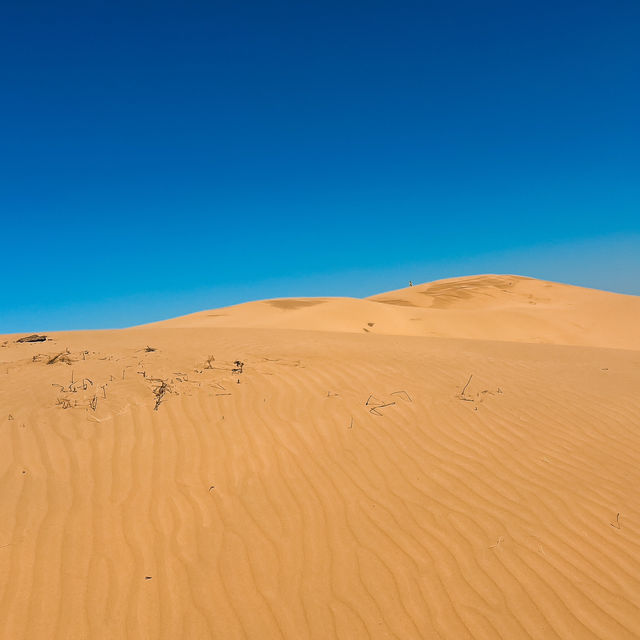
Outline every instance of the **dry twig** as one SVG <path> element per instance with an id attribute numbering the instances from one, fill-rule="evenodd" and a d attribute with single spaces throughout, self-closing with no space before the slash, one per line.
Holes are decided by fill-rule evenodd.
<path id="1" fill-rule="evenodd" d="M 164 397 L 167 392 L 171 393 L 171 389 L 168 383 L 164 380 L 160 379 L 153 380 L 160 383 L 152 390 L 157 400 L 156 401 L 154 406 L 154 410 L 157 411 L 161 403 L 164 399 Z"/>
<path id="2" fill-rule="evenodd" d="M 238 360 L 234 361 L 235 368 L 232 369 L 232 373 L 236 373 L 241 374 L 243 371 L 244 363 Z"/>
<path id="3" fill-rule="evenodd" d="M 378 410 L 385 407 L 386 407 L 397 404 L 394 402 L 389 402 L 391 403 L 380 404 L 372 407 L 369 411 L 373 414 L 378 416 L 382 416 L 384 414 L 381 414 Z"/>

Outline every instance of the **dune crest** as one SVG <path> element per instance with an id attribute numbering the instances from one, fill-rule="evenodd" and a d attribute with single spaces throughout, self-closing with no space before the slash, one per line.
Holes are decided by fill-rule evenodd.
<path id="1" fill-rule="evenodd" d="M 512 276 L 473 276 L 411 287 L 363 299 L 307 298 L 253 302 L 126 330 L 55 332 L 38 342 L 17 342 L 21 335 L 0 336 L 0 634 L 1 640 L 138 639 L 349 639 L 640 638 L 640 402 L 639 299 Z"/>

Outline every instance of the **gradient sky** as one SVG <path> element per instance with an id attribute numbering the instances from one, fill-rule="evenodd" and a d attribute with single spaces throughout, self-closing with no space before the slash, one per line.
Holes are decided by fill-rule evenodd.
<path id="1" fill-rule="evenodd" d="M 640 295 L 640 1 L 579 1 L 301 2 L 26 2 L 2 3 L 0 13 L 0 332 L 121 327 L 257 298 L 296 295 L 367 295 L 432 279 L 485 272 L 516 273 Z"/>

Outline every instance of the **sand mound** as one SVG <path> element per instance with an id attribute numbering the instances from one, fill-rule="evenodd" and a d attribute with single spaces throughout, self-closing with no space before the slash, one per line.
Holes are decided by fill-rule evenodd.
<path id="1" fill-rule="evenodd" d="M 377 295 L 366 299 L 344 298 L 315 298 L 269 300 L 242 304 L 213 311 L 206 311 L 150 325 L 181 328 L 218 327 L 270 328 L 417 336 L 442 337 L 640 349 L 640 332 L 637 327 L 640 314 L 640 298 L 515 276 L 486 275 L 444 280 Z"/>
<path id="2" fill-rule="evenodd" d="M 224 638 L 402 638 L 640 638 L 640 350 L 575 345 L 585 341 L 634 344 L 633 327 L 640 319 L 638 299 L 508 276 L 490 276 L 423 285 L 366 299 L 303 299 L 256 302 L 129 330 L 49 333 L 46 343 L 16 343 L 17 335 L 0 339 L 0 639 Z M 461 332 L 475 321 L 477 333 L 499 331 L 490 322 L 502 322 L 507 340 L 441 338 L 409 333 L 410 322 L 429 323 L 442 316 L 440 331 Z M 541 339 L 565 344 L 527 344 L 534 327 Z"/>

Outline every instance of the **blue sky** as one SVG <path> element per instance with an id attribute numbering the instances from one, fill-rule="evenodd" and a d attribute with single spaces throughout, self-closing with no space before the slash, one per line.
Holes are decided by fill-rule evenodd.
<path id="1" fill-rule="evenodd" d="M 0 332 L 127 326 L 251 299 L 290 295 L 366 295 L 430 279 L 485 272 L 512 272 L 640 295 L 640 44 L 640 3 L 635 1 L 580 2 L 263 2 L 13 3 L 0 9 L 0 274 Z"/>

